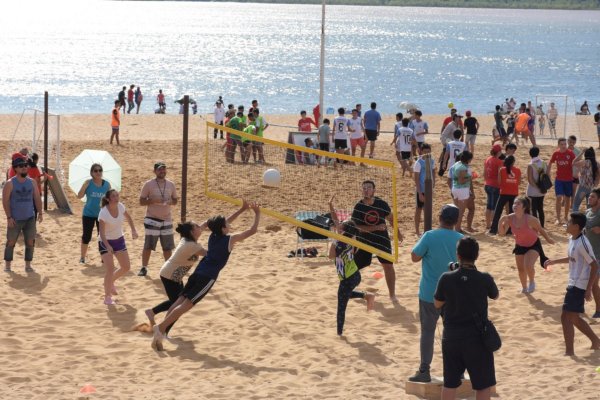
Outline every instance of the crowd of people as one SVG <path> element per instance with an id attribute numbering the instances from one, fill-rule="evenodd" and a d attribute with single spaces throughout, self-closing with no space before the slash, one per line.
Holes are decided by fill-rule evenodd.
<path id="1" fill-rule="evenodd" d="M 411 110 L 408 117 L 398 113 L 392 142 L 404 177 L 408 174 L 415 187 L 415 230 L 418 240 L 411 252 L 412 261 L 421 263 L 422 271 L 419 289 L 419 306 L 421 363 L 411 382 L 429 382 L 435 329 L 442 307 L 444 328 L 442 345 L 445 398 L 452 398 L 466 368 L 479 398 L 489 398 L 490 387 L 496 384 L 493 353 L 475 338 L 481 335 L 480 322 L 487 322 L 487 300 L 498 298 L 499 292 L 491 275 L 479 271 L 475 265 L 479 255 L 479 245 L 472 235 L 476 205 L 472 181 L 478 177 L 473 168 L 478 121 L 469 111 L 464 121 L 455 108 L 440 129 L 442 150 L 437 163 L 425 138 L 432 133 L 420 110 Z M 515 133 L 528 138 L 532 145 L 529 150 L 530 161 L 524 174 L 515 164 L 518 146 L 507 138 L 504 148 L 494 142 L 483 164 L 486 197 L 485 222 L 489 235 L 513 235 L 515 260 L 523 294 L 536 291 L 535 264 L 538 258 L 543 268 L 560 263 L 569 263 L 569 278 L 561 318 L 567 354 L 572 356 L 575 326 L 589 338 L 593 349 L 600 349 L 600 340 L 581 316 L 586 300 L 595 299 L 596 310 L 592 318 L 600 318 L 600 293 L 596 255 L 600 253 L 600 188 L 600 175 L 593 147 L 578 149 L 576 136 L 558 139 L 556 149 L 548 162 L 541 158 L 529 119 L 515 123 Z M 150 256 L 160 242 L 164 263 L 159 273 L 168 299 L 145 311 L 153 330 L 152 347 L 161 351 L 163 340 L 178 319 L 206 296 L 227 263 L 235 245 L 256 233 L 261 214 L 259 205 L 242 201 L 241 207 L 229 216 L 215 216 L 201 223 L 187 221 L 174 226 L 171 210 L 178 202 L 177 186 L 167 178 L 167 164 L 155 162 L 152 176 L 140 189 L 139 204 L 146 208 L 144 220 L 144 240 L 139 277 L 148 275 Z M 94 229 L 98 232 L 98 249 L 105 269 L 104 304 L 111 307 L 119 293 L 115 283 L 132 268 L 124 236 L 124 224 L 128 224 L 134 239 L 138 236 L 135 225 L 119 195 L 102 176 L 102 164 L 92 164 L 89 177 L 76 196 L 87 199 L 83 210 L 80 264 L 85 264 Z M 7 241 L 4 254 L 5 272 L 10 272 L 17 239 L 22 232 L 25 239 L 25 269 L 31 272 L 37 222 L 43 221 L 40 193 L 41 174 L 36 177 L 35 154 L 30 161 L 26 148 L 14 154 L 8 180 L 3 189 L 3 206 L 7 219 Z M 319 149 L 341 153 L 349 151 L 374 158 L 375 144 L 381 131 L 381 118 L 375 102 L 363 116 L 360 105 L 352 109 L 352 118 L 345 117 L 345 108 L 340 108 L 333 124 L 326 118 L 320 126 L 303 111 L 298 124 L 298 131 L 307 132 L 317 126 Z M 362 184 L 362 194 L 348 220 L 338 221 L 333 196 L 329 203 L 335 229 L 343 236 L 369 245 L 382 252 L 392 253 L 388 225 L 393 226 L 391 209 L 385 199 L 376 196 L 376 183 L 367 179 Z M 332 242 L 328 255 L 334 261 L 339 279 L 337 317 L 337 334 L 343 335 L 348 301 L 352 298 L 364 299 L 368 310 L 374 309 L 374 293 L 355 291 L 361 281 L 360 271 L 372 262 L 373 254 L 340 240 Z M 221 97 L 215 104 L 215 123 L 261 137 L 269 125 L 261 115 L 255 99 L 246 115 L 243 106 L 224 105 Z M 552 185 L 556 191 L 556 225 L 564 225 L 570 235 L 568 257 L 550 260 L 545 256 L 540 237 L 550 244 L 555 243 L 545 230 L 544 197 Z M 429 169 L 434 187 L 437 179 L 445 177 L 454 204 L 443 205 L 438 215 L 439 228 L 421 234 L 421 216 L 426 200 L 425 180 Z M 216 128 L 212 137 L 223 139 L 226 160 L 233 164 L 238 146 L 242 163 L 248 163 L 251 153 L 256 163 L 265 163 L 262 144 Z M 383 269 L 390 299 L 396 303 L 396 277 L 393 263 L 378 255 Z M 236 234 L 231 232 L 231 222 L 248 209 L 254 211 L 254 221 L 248 229 Z M 198 241 L 205 230 L 210 230 L 206 248 Z M 113 113 L 118 120 L 122 103 L 117 99 Z M 523 178 L 528 180 L 525 196 L 519 188 Z M 584 198 L 589 207 L 583 214 L 579 210 Z M 160 324 L 154 319 L 160 313 L 166 313 Z M 557 177 L 550 182 L 554 163 Z M 195 264 L 195 268 L 184 285 L 184 279 Z M 496 126 L 502 132 L 504 128 L 496 118 Z M 175 243 L 174 230 L 182 237 Z M 399 243 L 404 235 L 398 230 Z"/>

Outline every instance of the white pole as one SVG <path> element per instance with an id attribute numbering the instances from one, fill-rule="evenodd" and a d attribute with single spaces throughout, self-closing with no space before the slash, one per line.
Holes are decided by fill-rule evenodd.
<path id="1" fill-rule="evenodd" d="M 568 135 L 567 132 L 567 110 L 568 96 L 565 96 L 565 103 L 564 116 L 563 127 L 564 135 L 565 139 Z"/>
<path id="2" fill-rule="evenodd" d="M 319 104 L 319 121 L 315 121 L 320 127 L 323 120 L 323 116 L 325 112 L 324 105 L 324 72 L 325 50 L 325 18 L 326 0 L 322 0 L 322 9 L 321 38 L 320 61 L 320 81 Z"/>

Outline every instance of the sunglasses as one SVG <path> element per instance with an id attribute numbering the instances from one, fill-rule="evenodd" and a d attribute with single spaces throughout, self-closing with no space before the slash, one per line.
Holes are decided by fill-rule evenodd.
<path id="1" fill-rule="evenodd" d="M 103 170 L 101 169 L 94 169 L 93 172 L 103 172 Z"/>

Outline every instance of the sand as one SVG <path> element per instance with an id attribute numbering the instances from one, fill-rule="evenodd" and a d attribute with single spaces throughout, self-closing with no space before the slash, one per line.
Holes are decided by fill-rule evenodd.
<path id="1" fill-rule="evenodd" d="M 74 216 L 49 209 L 39 230 L 33 265 L 37 272 L 28 276 L 23 271 L 23 246 L 17 245 L 12 274 L 1 274 L 0 307 L 0 362 L 5 366 L 0 378 L 0 398 L 29 399 L 223 399 L 305 398 L 312 399 L 415 399 L 404 393 L 406 380 L 419 366 L 418 285 L 421 265 L 410 262 L 410 251 L 417 239 L 412 228 L 413 203 L 406 201 L 399 217 L 406 238 L 400 249 L 400 261 L 396 264 L 399 305 L 389 301 L 384 279 L 372 279 L 372 273 L 383 271 L 378 262 L 363 271 L 363 287 L 377 294 L 375 311 L 367 313 L 363 302 L 351 301 L 347 311 L 345 339 L 338 338 L 335 331 L 335 311 L 338 280 L 331 262 L 322 257 L 302 261 L 285 257 L 296 245 L 296 235 L 292 226 L 264 216 L 256 236 L 236 248 L 212 292 L 174 327 L 172 342 L 165 342 L 166 351 L 159 354 L 150 348 L 151 335 L 132 328 L 147 321 L 143 311 L 166 298 L 158 274 L 162 257 L 157 253 L 152 254 L 149 277 L 142 278 L 130 273 L 119 282 L 118 306 L 108 308 L 102 304 L 103 267 L 93 241 L 87 266 L 78 264 L 82 203 L 66 188 Z M 517 294 L 520 287 L 512 251 L 513 239 L 483 235 L 484 184 L 476 182 L 477 210 L 475 226 L 482 249 L 478 267 L 493 274 L 501 292 L 500 299 L 491 303 L 490 315 L 504 339 L 503 349 L 496 353 L 497 393 L 503 399 L 597 399 L 600 353 L 589 350 L 589 341 L 578 331 L 575 335 L 576 357 L 565 357 L 560 315 L 567 277 L 566 264 L 546 273 L 537 266 L 537 291 L 529 296 Z M 124 116 L 121 147 L 108 145 L 109 115 L 62 116 L 63 167 L 86 147 L 109 150 L 124 168 L 122 199 L 141 232 L 144 210 L 137 201 L 142 182 L 152 177 L 152 165 L 157 158 L 169 164 L 168 176 L 179 184 L 181 171 L 181 116 L 171 115 Z M 203 121 L 195 115 L 190 123 L 192 184 L 188 190 L 188 217 L 198 220 L 234 210 L 233 206 L 204 197 L 201 190 Z M 568 240 L 563 228 L 554 225 L 554 194 L 548 194 L 545 204 L 548 230 L 557 243 L 544 246 L 549 257 L 564 257 Z M 3 154 L 12 151 L 6 140 L 12 135 L 18 116 L 4 115 L 0 117 L 0 135 Z M 139 269 L 142 239 L 134 240 L 126 233 L 134 273 Z M 474 164 L 480 171 L 489 147 L 489 137 L 481 137 Z M 431 374 L 441 376 L 440 323 Z M 268 116 L 269 123 L 280 125 L 295 125 L 296 116 Z M 377 156 L 395 161 L 391 146 L 378 145 Z M 435 208 L 451 200 L 447 189 L 436 192 Z M 268 137 L 284 140 L 288 129 L 272 126 Z M 519 149 L 517 165 L 524 170 L 529 159 L 525 149 Z M 244 214 L 235 225 L 240 230 L 251 223 L 251 214 Z M 443 116 L 428 116 L 433 131 L 438 131 Z M 86 383 L 95 387 L 96 394 L 83 395 L 78 392 Z M 489 132 L 492 122 L 490 116 L 482 116 L 482 132 Z M 595 140 L 591 119 L 583 124 L 587 136 Z M 548 141 L 541 149 L 547 160 L 555 145 Z M 398 178 L 407 192 L 412 191 L 411 180 Z M 431 138 L 435 155 L 440 151 L 436 135 Z M 392 128 L 392 118 L 385 118 L 384 129 Z M 600 335 L 600 324 L 592 320 L 594 331 Z M 588 303 L 585 308 L 591 316 L 593 305 Z M 5 218 L 1 218 L 0 231 L 5 229 Z"/>

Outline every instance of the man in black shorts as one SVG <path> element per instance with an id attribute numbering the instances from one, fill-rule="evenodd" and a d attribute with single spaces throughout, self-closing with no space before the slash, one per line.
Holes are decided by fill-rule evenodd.
<path id="1" fill-rule="evenodd" d="M 351 218 L 356 225 L 360 232 L 357 238 L 358 241 L 369 245 L 390 254 L 392 253 L 391 243 L 387 229 L 386 220 L 393 226 L 392 214 L 388 203 L 378 197 L 374 197 L 375 189 L 375 182 L 367 180 L 362 183 L 363 198 L 354 206 Z M 395 291 L 395 272 L 393 268 L 393 264 L 384 258 L 378 256 L 377 258 L 383 267 L 390 297 L 393 302 L 397 302 Z M 373 253 L 360 249 L 355 254 L 354 259 L 359 269 L 361 269 L 371 264 L 372 254 Z M 398 236 L 399 244 L 404 239 L 398 227 Z"/>
<path id="2" fill-rule="evenodd" d="M 454 399 L 456 395 L 456 390 L 461 384 L 461 377 L 466 369 L 469 373 L 472 387 L 476 392 L 477 399 L 490 399 L 490 388 L 496 384 L 493 352 L 486 349 L 480 337 L 480 332 L 475 322 L 477 317 L 481 322 L 488 319 L 488 298 L 497 299 L 499 292 L 492 276 L 487 273 L 479 272 L 475 266 L 479 251 L 479 246 L 476 240 L 470 237 L 464 237 L 459 240 L 457 247 L 457 257 L 460 265 L 453 271 L 444 273 L 439 279 L 434 297 L 434 304 L 437 309 L 444 307 L 443 314 L 443 323 L 444 327 L 442 341 L 444 387 L 442 393 L 442 399 Z"/>

